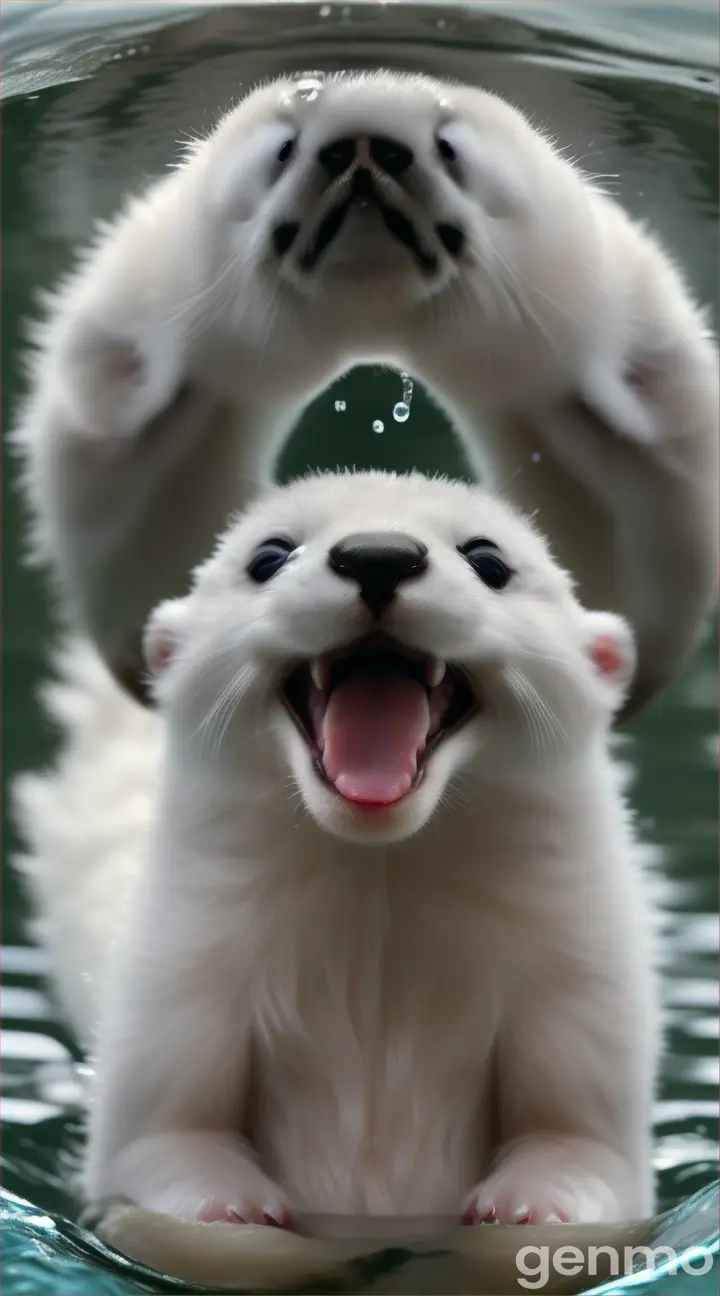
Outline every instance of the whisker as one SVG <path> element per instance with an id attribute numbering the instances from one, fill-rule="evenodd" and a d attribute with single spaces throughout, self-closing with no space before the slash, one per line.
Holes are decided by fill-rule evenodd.
<path id="1" fill-rule="evenodd" d="M 544 651 L 538 652 L 531 648 L 524 642 L 513 636 L 508 632 L 500 629 L 495 629 L 494 633 L 505 642 L 511 646 L 518 649 L 524 658 L 541 661 L 550 665 L 559 665 L 565 675 L 569 675 L 580 683 L 584 683 L 584 677 L 577 665 L 568 659 Z"/>
<path id="2" fill-rule="evenodd" d="M 245 662 L 233 676 L 212 705 L 199 727 L 197 733 L 202 735 L 203 744 L 212 742 L 213 758 L 217 757 L 222 741 L 234 712 L 253 681 L 255 673 L 251 664 Z"/>

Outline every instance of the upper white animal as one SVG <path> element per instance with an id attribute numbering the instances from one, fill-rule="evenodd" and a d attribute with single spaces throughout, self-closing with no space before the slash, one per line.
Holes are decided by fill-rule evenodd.
<path id="1" fill-rule="evenodd" d="M 629 706 L 643 704 L 684 662 L 716 591 L 718 555 L 718 368 L 716 348 L 678 272 L 653 236 L 634 222 L 508 104 L 484 91 L 415 76 L 378 72 L 272 83 L 247 96 L 180 164 L 127 206 L 48 305 L 31 360 L 31 389 L 16 432 L 34 516 L 36 555 L 56 571 L 69 604 L 120 680 L 139 688 L 141 626 L 158 600 L 185 590 L 188 570 L 207 554 L 227 515 L 270 475 L 280 440 L 308 401 L 354 362 L 392 362 L 421 378 L 456 423 L 480 472 L 539 520 L 562 562 L 577 575 L 585 604 L 626 613 L 636 631 L 640 661 Z"/>
<path id="2" fill-rule="evenodd" d="M 615 614 L 584 611 L 540 535 L 521 516 L 477 488 L 379 473 L 311 478 L 268 495 L 233 525 L 195 576 L 189 596 L 162 604 L 151 619 L 145 640 L 159 717 L 121 691 L 95 655 L 69 656 L 50 704 L 67 735 L 57 771 L 20 781 L 17 799 L 42 926 L 65 1002 L 86 1041 L 101 1018 L 84 1190 L 93 1201 L 119 1195 L 182 1217 L 286 1222 L 292 1211 L 403 1214 L 466 1213 L 466 1219 L 610 1221 L 652 1213 L 651 1113 L 657 1042 L 657 1004 L 649 916 L 636 843 L 609 746 L 611 720 L 630 684 L 634 661 L 631 631 Z"/>

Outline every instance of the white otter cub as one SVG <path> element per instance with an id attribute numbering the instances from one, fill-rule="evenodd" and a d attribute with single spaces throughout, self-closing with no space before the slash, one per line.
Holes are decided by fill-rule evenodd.
<path id="1" fill-rule="evenodd" d="M 61 579 L 64 596 L 118 678 L 138 688 L 141 627 L 154 604 L 184 590 L 186 576 L 258 481 L 270 480 L 276 450 L 303 406 L 346 369 L 363 361 L 393 362 L 422 380 L 455 422 L 484 477 L 538 519 L 563 564 L 577 576 L 584 604 L 627 614 L 636 632 L 639 659 L 629 705 L 640 706 L 680 668 L 716 591 L 718 558 L 718 358 L 703 316 L 662 247 L 506 102 L 479 89 L 413 76 L 377 72 L 271 83 L 248 95 L 173 169 L 126 206 L 47 307 L 32 356 L 30 393 L 16 432 L 34 515 L 36 553 Z"/>
<path id="2" fill-rule="evenodd" d="M 584 611 L 540 535 L 508 505 L 465 485 L 378 473 L 311 478 L 271 493 L 231 526 L 182 599 L 158 607 L 144 641 L 160 718 L 127 699 L 108 678 L 95 697 L 61 696 L 71 740 L 59 776 L 21 788 L 25 827 L 36 854 L 37 886 L 59 962 L 79 959 L 78 924 L 111 899 L 122 947 L 111 967 L 100 1028 L 85 1189 L 91 1199 L 126 1196 L 147 1208 L 190 1218 L 290 1222 L 293 1211 L 464 1215 L 467 1221 L 611 1221 L 652 1212 L 650 1123 L 656 1050 L 656 1010 L 647 907 L 633 833 L 608 745 L 611 720 L 629 686 L 634 663 L 631 634 L 616 614 Z M 91 935 L 98 976 L 111 928 L 109 913 Z M 140 849 L 148 797 L 155 800 L 156 763 L 159 781 L 151 840 Z M 139 874 L 128 917 L 119 902 L 133 868 Z"/>

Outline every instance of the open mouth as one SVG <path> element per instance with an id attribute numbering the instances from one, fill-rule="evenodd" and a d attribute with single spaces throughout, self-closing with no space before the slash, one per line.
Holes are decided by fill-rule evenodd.
<path id="1" fill-rule="evenodd" d="M 383 201 L 374 185 L 371 172 L 363 167 L 354 172 L 349 195 L 329 211 L 320 222 L 309 245 L 300 258 L 301 268 L 308 273 L 314 269 L 341 229 L 351 209 L 359 203 L 371 205 L 377 210 L 391 236 L 404 246 L 411 254 L 421 271 L 426 274 L 435 274 L 438 269 L 438 259 L 433 252 L 425 248 L 412 221 L 396 208 Z"/>
<path id="2" fill-rule="evenodd" d="M 345 648 L 296 666 L 284 681 L 280 695 L 290 715 L 308 745 L 318 775 L 344 799 L 364 807 L 387 807 L 396 804 L 418 785 L 429 757 L 444 739 L 463 725 L 479 708 L 479 699 L 461 669 L 409 649 L 384 636 L 372 635 Z"/>

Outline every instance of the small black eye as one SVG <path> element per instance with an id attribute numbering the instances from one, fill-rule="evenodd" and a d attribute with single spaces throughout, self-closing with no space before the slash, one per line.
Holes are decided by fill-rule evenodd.
<path id="1" fill-rule="evenodd" d="M 438 136 L 437 141 L 437 149 L 439 154 L 443 160 L 449 163 L 454 163 L 457 159 L 457 152 L 451 143 L 444 136 Z"/>
<path id="2" fill-rule="evenodd" d="M 286 563 L 290 555 L 297 547 L 294 542 L 281 538 L 270 538 L 258 546 L 247 567 L 247 573 L 255 583 L 265 583 L 272 579 Z"/>
<path id="3" fill-rule="evenodd" d="M 277 155 L 277 161 L 282 164 L 289 162 L 294 152 L 296 142 L 294 138 L 290 138 L 284 142 L 280 148 Z"/>
<path id="4" fill-rule="evenodd" d="M 474 538 L 458 548 L 458 552 L 463 556 L 483 582 L 489 588 L 499 591 L 506 587 L 514 574 L 512 570 L 499 555 L 497 544 L 486 538 Z"/>

